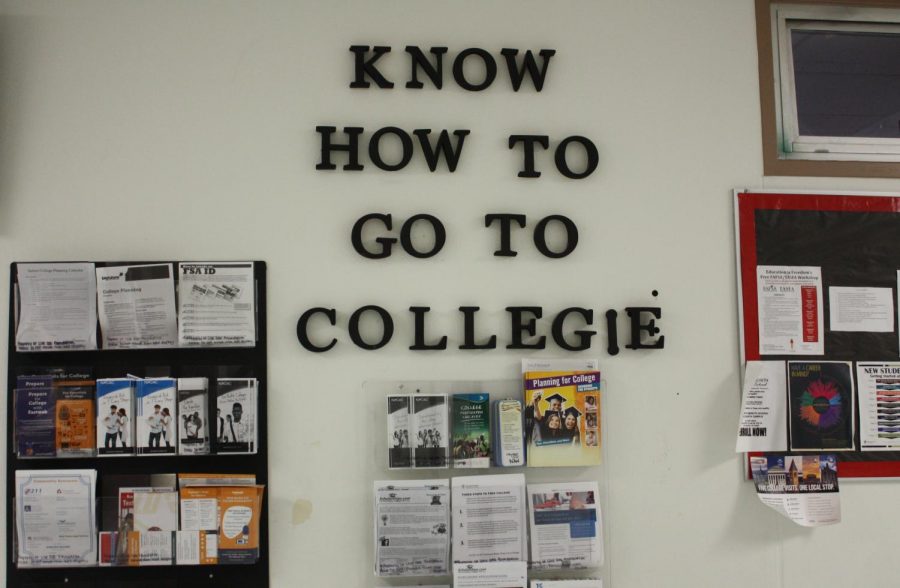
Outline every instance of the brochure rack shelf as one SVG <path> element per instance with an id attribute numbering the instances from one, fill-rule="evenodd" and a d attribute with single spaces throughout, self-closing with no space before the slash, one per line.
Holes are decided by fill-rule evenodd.
<path id="1" fill-rule="evenodd" d="M 11 264 L 7 380 L 7 446 L 6 467 L 7 489 L 6 516 L 7 569 L 5 585 L 10 587 L 121 588 L 171 588 L 191 586 L 261 587 L 269 585 L 268 556 L 268 498 L 264 495 L 261 508 L 259 560 L 247 565 L 70 567 L 66 568 L 18 568 L 15 562 L 15 474 L 16 470 L 71 469 L 97 469 L 99 481 L 106 476 L 166 473 L 233 473 L 254 474 L 258 484 L 268 485 L 267 454 L 267 382 L 266 279 L 266 262 L 255 261 L 253 271 L 255 280 L 257 341 L 255 347 L 237 348 L 185 348 L 36 352 L 17 352 L 15 343 L 17 263 Z M 23 459 L 16 456 L 14 394 L 17 375 L 25 373 L 31 368 L 45 366 L 91 367 L 96 378 L 132 376 L 206 377 L 210 379 L 252 377 L 258 379 L 257 436 L 257 454 L 231 454 L 54 458 Z M 208 394 L 208 414 L 215 414 L 215 395 Z M 135 262 L 96 262 L 97 267 L 130 264 Z M 179 263 L 173 262 L 139 262 L 141 263 Z M 98 481 L 98 495 L 103 486 Z"/>

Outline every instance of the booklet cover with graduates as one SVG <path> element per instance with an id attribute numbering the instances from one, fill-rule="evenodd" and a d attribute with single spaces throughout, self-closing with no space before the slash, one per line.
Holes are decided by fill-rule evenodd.
<path id="1" fill-rule="evenodd" d="M 524 422 L 526 442 L 527 463 L 528 467 L 580 466 L 599 465 L 601 461 L 600 406 L 601 394 L 599 365 L 597 360 L 523 360 L 524 390 Z"/>

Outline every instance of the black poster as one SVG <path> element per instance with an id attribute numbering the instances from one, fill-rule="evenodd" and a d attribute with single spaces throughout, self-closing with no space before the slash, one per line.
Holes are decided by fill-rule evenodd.
<path id="1" fill-rule="evenodd" d="M 853 393 L 852 364 L 847 362 L 793 362 L 789 363 L 789 386 L 791 450 L 853 449 Z"/>

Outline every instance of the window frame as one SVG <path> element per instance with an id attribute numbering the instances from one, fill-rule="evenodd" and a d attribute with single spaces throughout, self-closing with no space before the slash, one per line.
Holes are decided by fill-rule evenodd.
<path id="1" fill-rule="evenodd" d="M 756 0 L 756 6 L 763 144 L 764 175 L 875 177 L 900 178 L 900 139 L 886 138 L 800 136 L 797 120 L 792 51 L 789 32 L 794 29 L 900 31 L 900 0 L 869 0 L 851 3 L 846 0 Z"/>

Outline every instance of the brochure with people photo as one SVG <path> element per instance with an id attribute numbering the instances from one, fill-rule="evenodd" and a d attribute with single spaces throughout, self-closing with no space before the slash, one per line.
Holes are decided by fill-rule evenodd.
<path id="1" fill-rule="evenodd" d="M 176 380 L 172 378 L 150 378 L 136 381 L 135 396 L 137 443 L 137 454 L 142 455 L 155 455 L 176 454 L 178 443 L 176 416 Z"/>
<path id="2" fill-rule="evenodd" d="M 257 395 L 258 381 L 254 378 L 222 378 L 217 380 L 216 397 L 216 415 L 214 420 L 216 428 L 216 453 L 244 453 L 255 454 L 257 450 Z"/>
<path id="3" fill-rule="evenodd" d="M 597 360 L 523 360 L 524 388 L 524 421 L 527 461 L 528 467 L 579 466 L 599 465 L 601 461 L 601 434 L 600 427 L 601 393 L 599 365 Z"/>

